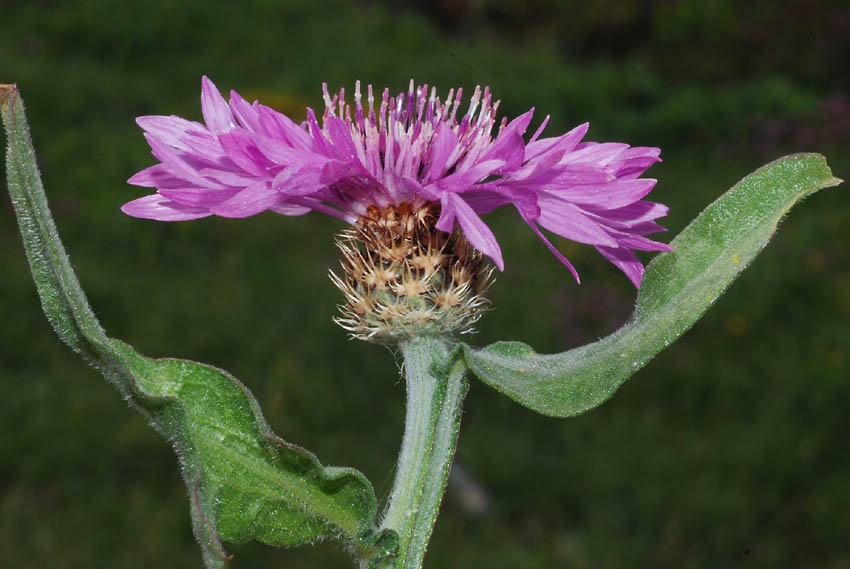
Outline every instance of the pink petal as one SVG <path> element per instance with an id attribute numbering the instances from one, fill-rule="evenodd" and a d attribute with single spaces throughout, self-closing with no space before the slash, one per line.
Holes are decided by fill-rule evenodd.
<path id="1" fill-rule="evenodd" d="M 204 188 L 183 188 L 181 189 L 159 189 L 159 194 L 170 200 L 185 206 L 200 208 L 208 210 L 212 207 L 233 197 L 240 190 L 236 189 L 212 190 Z"/>
<path id="2" fill-rule="evenodd" d="M 303 215 L 312 211 L 310 207 L 295 204 L 286 203 L 279 205 L 270 207 L 269 211 L 283 215 L 292 216 L 298 216 Z"/>
<path id="3" fill-rule="evenodd" d="M 456 218 L 465 237 L 476 249 L 492 259 L 500 271 L 504 270 L 504 264 L 498 242 L 490 229 L 461 197 L 453 193 L 445 193 L 442 200 L 443 210 L 436 226 L 438 230 L 451 233 Z"/>
<path id="4" fill-rule="evenodd" d="M 356 151 L 351 136 L 351 129 L 343 120 L 334 116 L 330 116 L 324 121 L 324 125 L 332 142 L 337 157 L 351 161 L 357 161 L 357 156 Z"/>
<path id="5" fill-rule="evenodd" d="M 436 180 L 442 176 L 447 166 L 447 161 L 452 152 L 458 144 L 458 139 L 453 129 L 441 121 L 431 143 L 431 164 L 427 175 L 425 181 Z"/>
<path id="6" fill-rule="evenodd" d="M 372 179 L 359 161 L 330 160 L 322 167 L 320 181 L 326 185 L 330 185 L 340 180 L 347 178 L 362 178 L 364 181 Z"/>
<path id="7" fill-rule="evenodd" d="M 158 194 L 153 194 L 132 201 L 125 204 L 121 207 L 122 212 L 133 217 L 151 219 L 162 221 L 178 221 L 191 220 L 210 216 L 211 212 L 202 208 L 196 208 L 179 204 L 168 199 Z"/>
<path id="8" fill-rule="evenodd" d="M 544 243 L 547 247 L 570 271 L 578 284 L 581 284 L 579 276 L 575 268 L 565 256 L 557 250 L 547 237 L 540 230 L 536 223 L 527 218 L 523 217 L 526 222 L 532 229 L 535 233 Z"/>
<path id="9" fill-rule="evenodd" d="M 286 142 L 258 133 L 251 133 L 250 137 L 260 152 L 267 158 L 276 164 L 283 165 L 288 165 L 313 160 L 327 161 L 326 157 L 307 151 L 300 149 L 295 149 Z"/>
<path id="10" fill-rule="evenodd" d="M 467 190 L 472 186 L 503 166 L 505 164 L 504 160 L 498 160 L 494 159 L 479 163 L 468 169 L 454 173 L 438 181 L 437 186 L 441 189 L 453 192 L 462 192 Z"/>
<path id="11" fill-rule="evenodd" d="M 181 140 L 191 149 L 191 152 L 195 157 L 208 163 L 219 163 L 225 159 L 225 154 L 216 136 L 204 128 L 202 131 L 188 131 Z"/>
<path id="12" fill-rule="evenodd" d="M 638 147 L 628 149 L 621 157 L 615 173 L 618 178 L 623 179 L 635 178 L 641 175 L 651 166 L 655 163 L 661 161 L 659 148 Z"/>
<path id="13" fill-rule="evenodd" d="M 165 164 L 158 163 L 143 170 L 137 173 L 126 181 L 130 184 L 145 187 L 155 187 L 159 188 L 170 187 L 186 187 L 186 181 L 175 176 Z"/>
<path id="14" fill-rule="evenodd" d="M 540 215 L 535 221 L 548 230 L 568 239 L 582 243 L 618 247 L 617 241 L 610 236 L 601 225 L 597 223 L 573 204 L 564 201 L 541 193 L 538 201 L 541 210 Z"/>
<path id="15" fill-rule="evenodd" d="M 597 166 L 593 166 L 586 164 L 560 164 L 553 168 L 554 175 L 549 183 L 553 185 L 561 185 L 600 184 L 617 180 L 613 175 L 604 171 Z"/>
<path id="16" fill-rule="evenodd" d="M 203 76 L 202 81 L 202 94 L 201 99 L 202 113 L 206 124 L 209 130 L 216 134 L 226 132 L 236 127 L 236 123 L 229 107 L 214 84 L 207 76 Z"/>
<path id="17" fill-rule="evenodd" d="M 462 195 L 466 201 L 478 215 L 483 215 L 511 202 L 508 198 L 500 194 L 493 192 L 467 192 Z"/>
<path id="18" fill-rule="evenodd" d="M 585 162 L 605 166 L 617 159 L 623 152 L 629 148 L 629 144 L 619 143 L 603 143 L 587 142 L 579 145 L 571 152 L 564 155 L 562 162 Z"/>
<path id="19" fill-rule="evenodd" d="M 305 197 L 298 197 L 287 200 L 287 203 L 298 205 L 302 205 L 311 209 L 311 210 L 326 214 L 343 220 L 352 224 L 356 222 L 359 216 L 347 211 L 343 211 L 327 205 L 317 199 Z"/>
<path id="20" fill-rule="evenodd" d="M 505 165 L 498 173 L 515 170 L 522 165 L 524 158 L 525 143 L 522 137 L 532 117 L 534 110 L 533 108 L 515 119 L 502 129 L 485 154 L 477 161 L 484 161 L 494 159 L 501 159 L 505 161 Z"/>
<path id="21" fill-rule="evenodd" d="M 312 165 L 296 167 L 295 166 L 284 169 L 276 175 L 272 182 L 272 188 L 288 196 L 300 196 L 312 194 L 326 187 L 326 184 L 322 182 L 323 171 L 312 166 Z"/>
<path id="22" fill-rule="evenodd" d="M 631 250 L 623 248 L 611 248 L 597 245 L 596 249 L 607 259 L 617 267 L 622 270 L 636 288 L 639 288 L 644 271 L 644 267 Z"/>
<path id="23" fill-rule="evenodd" d="M 243 170 L 248 173 L 260 177 L 269 177 L 268 168 L 273 163 L 262 155 L 245 132 L 240 130 L 233 130 L 229 132 L 217 136 L 222 148 L 228 157 Z"/>
<path id="24" fill-rule="evenodd" d="M 515 132 L 520 135 L 524 135 L 533 116 L 534 108 L 532 108 L 518 116 L 505 126 L 505 127 L 499 134 L 496 139 L 497 142 L 503 132 Z"/>
<path id="25" fill-rule="evenodd" d="M 190 132 L 202 132 L 206 131 L 206 127 L 197 122 L 189 121 L 180 117 L 174 116 L 155 116 L 141 116 L 136 119 L 136 123 L 146 132 L 150 134 L 165 144 L 181 150 L 193 152 L 194 148 L 186 143 L 183 139 Z"/>
<path id="26" fill-rule="evenodd" d="M 493 171 L 494 174 L 503 175 L 519 168 L 523 164 L 525 144 L 520 133 L 513 131 L 509 131 L 498 138 L 488 152 L 480 159 L 482 162 L 494 159 L 501 159 L 504 163 L 501 167 Z"/>
<path id="27" fill-rule="evenodd" d="M 331 150 L 328 146 L 328 142 L 323 135 L 321 129 L 319 128 L 315 113 L 312 108 L 307 108 L 307 122 L 309 126 L 309 133 L 316 148 L 322 153 L 329 156 L 334 156 Z"/>
<path id="28" fill-rule="evenodd" d="M 613 209 L 598 208 L 587 205 L 582 208 L 593 213 L 603 218 L 609 223 L 613 222 L 627 226 L 647 221 L 653 220 L 666 215 L 669 211 L 669 207 L 663 204 L 642 200 L 621 208 Z"/>
<path id="29" fill-rule="evenodd" d="M 315 150 L 315 145 L 312 139 L 306 130 L 292 121 L 289 117 L 266 106 L 260 105 L 260 120 L 268 136 L 287 142 L 292 147 L 305 150 Z"/>
<path id="30" fill-rule="evenodd" d="M 401 177 L 397 179 L 400 192 L 400 199 L 412 203 L 424 198 L 429 201 L 438 200 L 440 195 L 439 191 L 435 192 L 433 187 L 426 187 L 413 178 L 407 177 Z"/>
<path id="31" fill-rule="evenodd" d="M 619 180 L 611 182 L 595 184 L 567 185 L 563 188 L 547 188 L 547 192 L 572 203 L 587 204 L 598 208 L 613 209 L 624 207 L 639 200 L 650 192 L 658 182 L 654 179 L 640 178 L 642 179 Z"/>
<path id="32" fill-rule="evenodd" d="M 527 145 L 525 155 L 528 160 L 549 152 L 570 152 L 577 145 L 586 134 L 589 127 L 589 123 L 583 123 L 560 137 L 542 139 L 531 142 Z"/>
<path id="33" fill-rule="evenodd" d="M 204 168 L 199 170 L 199 174 L 205 179 L 212 180 L 222 185 L 220 187 L 243 188 L 253 184 L 257 181 L 255 176 L 246 175 L 243 171 L 234 164 L 231 163 L 229 169 L 212 168 Z"/>
<path id="34" fill-rule="evenodd" d="M 668 229 L 653 221 L 644 221 L 627 228 L 626 231 L 636 235 L 644 235 L 667 231 Z"/>
<path id="35" fill-rule="evenodd" d="M 230 96 L 230 108 L 233 114 L 243 128 L 249 131 L 256 132 L 262 132 L 260 122 L 258 109 L 253 106 L 246 101 L 235 91 L 231 89 Z"/>
<path id="36" fill-rule="evenodd" d="M 668 252 L 674 250 L 670 246 L 664 243 L 656 242 L 642 236 L 623 232 L 616 232 L 611 235 L 618 241 L 620 248 L 626 248 L 634 250 L 653 251 Z"/>
<path id="37" fill-rule="evenodd" d="M 147 133 L 144 134 L 152 150 L 154 156 L 162 162 L 170 170 L 172 174 L 194 185 L 213 188 L 220 188 L 220 186 L 214 182 L 205 179 L 200 176 L 196 169 L 183 159 L 189 157 L 185 154 L 160 142 L 154 137 Z"/>
<path id="38" fill-rule="evenodd" d="M 236 218 L 243 218 L 253 216 L 266 210 L 280 202 L 280 194 L 276 191 L 269 188 L 266 182 L 259 182 L 242 190 L 231 198 L 211 208 L 212 213 L 221 217 Z"/>

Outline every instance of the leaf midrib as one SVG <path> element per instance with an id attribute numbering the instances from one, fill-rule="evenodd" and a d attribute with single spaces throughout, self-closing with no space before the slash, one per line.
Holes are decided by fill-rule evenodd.
<path id="1" fill-rule="evenodd" d="M 296 500 L 289 501 L 271 491 L 271 488 L 266 488 L 256 487 L 254 491 L 272 500 L 278 500 L 284 502 L 289 506 L 303 510 L 302 514 L 306 517 L 318 517 L 343 530 L 354 542 L 359 532 L 359 522 L 356 516 L 343 509 L 331 508 L 327 506 L 328 497 L 304 488 L 294 476 L 288 476 L 266 463 L 257 460 L 244 453 L 237 452 L 211 437 L 201 434 L 196 431 L 193 437 L 202 447 L 206 447 L 227 458 L 248 470 L 258 478 L 267 482 L 272 488 L 277 486 L 285 489 Z M 305 510 L 309 510 L 317 514 L 312 516 Z M 200 450 L 202 457 L 204 452 Z"/>

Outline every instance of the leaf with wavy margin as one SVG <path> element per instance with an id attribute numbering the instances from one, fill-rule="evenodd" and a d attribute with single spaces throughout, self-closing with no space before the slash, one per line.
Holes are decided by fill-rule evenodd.
<path id="1" fill-rule="evenodd" d="M 479 379 L 533 410 L 546 415 L 562 417 L 578 415 L 597 406 L 609 398 L 620 385 L 693 325 L 767 244 L 781 220 L 796 203 L 820 189 L 837 185 L 843 181 L 833 176 L 823 156 L 816 154 L 796 154 L 781 158 L 762 167 L 746 177 L 708 207 L 671 242 L 674 251 L 656 256 L 649 264 L 641 284 L 634 312 L 629 322 L 612 334 L 594 343 L 554 355 L 539 355 L 529 346 L 519 342 L 498 342 L 480 350 L 463 345 L 468 365 Z"/>
<path id="2" fill-rule="evenodd" d="M 274 546 L 292 546 L 330 537 L 342 539 L 363 559 L 370 559 L 372 567 L 395 554 L 398 537 L 391 531 L 375 531 L 377 505 L 372 486 L 360 472 L 350 468 L 323 467 L 314 455 L 275 436 L 266 422 L 254 397 L 243 384 L 222 369 L 186 360 L 145 358 L 124 342 L 108 338 L 90 308 L 56 231 L 43 189 L 19 93 L 14 85 L 0 85 L 0 108 L 8 139 L 7 179 L 27 255 L 46 316 L 61 339 L 110 380 L 130 404 L 148 418 L 154 428 L 171 442 L 178 456 L 183 477 L 189 491 L 194 532 L 201 547 L 206 568 L 225 568 L 230 560 L 221 541 L 240 542 L 254 539 Z"/>

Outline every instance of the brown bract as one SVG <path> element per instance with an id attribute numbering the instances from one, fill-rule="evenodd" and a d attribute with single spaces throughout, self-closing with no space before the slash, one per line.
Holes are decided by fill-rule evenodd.
<path id="1" fill-rule="evenodd" d="M 440 211 L 439 204 L 430 203 L 415 207 L 407 202 L 382 209 L 371 205 L 355 226 L 342 232 L 337 241 L 342 257 L 343 277 L 331 272 L 331 279 L 346 297 L 346 304 L 340 306 L 342 315 L 334 320 L 355 337 L 373 342 L 393 344 L 415 336 L 430 335 L 449 336 L 473 331 L 472 325 L 478 320 L 489 303 L 483 295 L 492 279 L 492 268 L 484 263 L 483 255 L 471 246 L 460 232 L 446 233 L 435 228 Z"/>
<path id="2" fill-rule="evenodd" d="M 13 97 L 17 96 L 17 86 L 14 84 L 0 84 L 0 105 L 4 106 L 8 105 L 12 101 Z"/>

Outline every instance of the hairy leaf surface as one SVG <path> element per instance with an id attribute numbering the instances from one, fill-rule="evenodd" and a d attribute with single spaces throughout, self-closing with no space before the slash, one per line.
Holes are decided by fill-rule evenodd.
<path id="1" fill-rule="evenodd" d="M 578 415 L 601 404 L 627 379 L 693 325 L 767 244 L 784 215 L 803 198 L 821 189 L 839 184 L 841 180 L 833 177 L 824 157 L 817 154 L 797 154 L 784 157 L 766 165 L 747 176 L 708 207 L 671 242 L 674 251 L 656 256 L 649 264 L 640 287 L 635 309 L 630 321 L 617 331 L 597 342 L 554 355 L 537 354 L 531 347 L 519 342 L 499 342 L 482 349 L 464 346 L 468 365 L 481 380 L 526 406 L 543 414 L 562 417 Z"/>
<path id="2" fill-rule="evenodd" d="M 194 530 L 208 568 L 225 568 L 229 560 L 221 541 L 239 542 L 254 539 L 271 545 L 291 546 L 329 537 L 340 538 L 354 548 L 360 557 L 372 559 L 374 564 L 394 553 L 398 537 L 390 531 L 377 532 L 374 528 L 377 507 L 373 489 L 363 475 L 354 469 L 323 467 L 314 455 L 277 437 L 268 426 L 254 397 L 243 384 L 221 369 L 187 360 L 146 358 L 124 343 L 108 337 L 90 308 L 56 231 L 43 189 L 20 97 L 15 85 L 0 85 L 0 108 L 8 139 L 7 180 L 33 276 L 46 315 L 60 338 L 111 381 L 131 405 L 147 417 L 153 426 L 169 440 L 176 451 L 189 493 Z"/>

